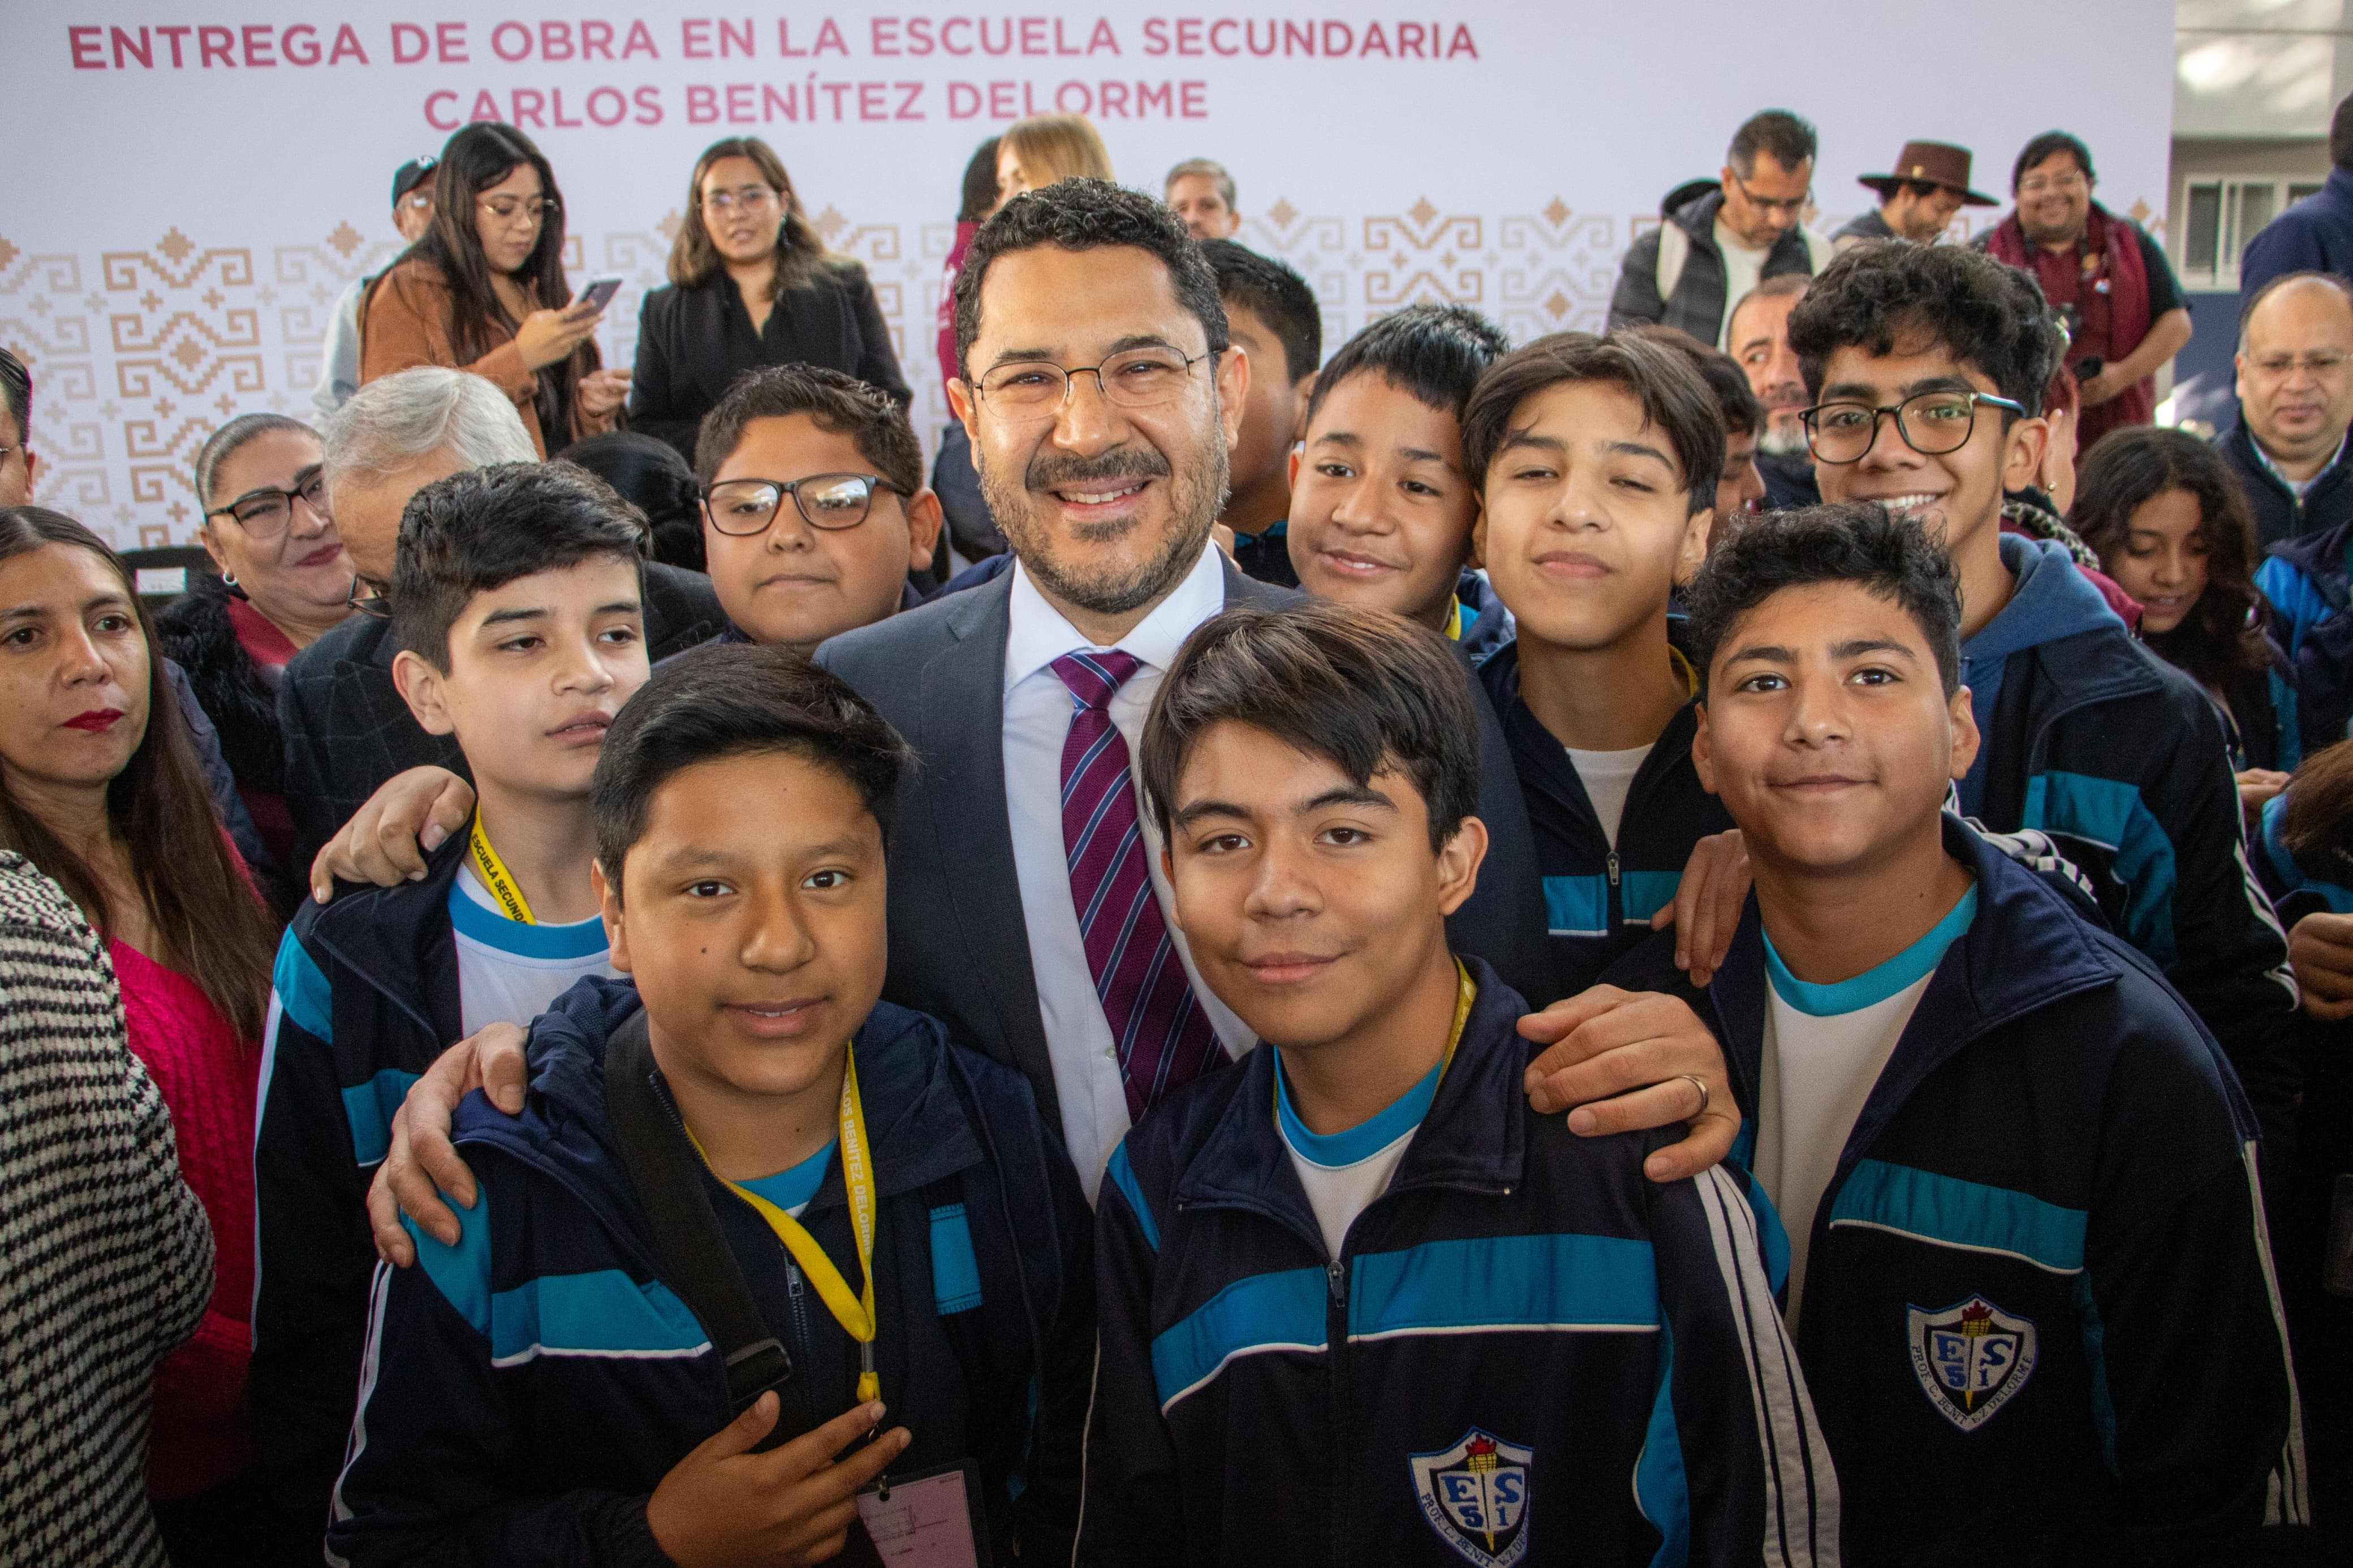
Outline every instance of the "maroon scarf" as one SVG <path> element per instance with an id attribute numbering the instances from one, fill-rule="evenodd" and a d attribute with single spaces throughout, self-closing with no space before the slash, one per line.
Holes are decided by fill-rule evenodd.
<path id="1" fill-rule="evenodd" d="M 2049 269 L 2061 266 L 2078 267 L 2073 300 L 2083 327 L 2070 351 L 2071 367 L 2096 350 L 2107 361 L 2118 360 L 2137 347 L 2151 327 L 2148 281 L 2136 226 L 2111 215 L 2096 202 L 2091 204 L 2084 234 L 2075 249 L 2055 256 L 2030 246 L 2014 210 L 1989 234 L 1987 249 L 1997 258 L 2042 279 Z M 2108 429 L 2151 421 L 2155 403 L 2153 376 L 2140 381 L 2106 403 L 2083 411 L 2079 424 L 2078 445 L 2086 449 Z"/>

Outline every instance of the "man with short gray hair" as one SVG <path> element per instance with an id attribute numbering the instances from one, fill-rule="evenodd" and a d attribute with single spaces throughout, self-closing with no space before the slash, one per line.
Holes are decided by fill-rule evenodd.
<path id="1" fill-rule="evenodd" d="M 1205 158 L 1194 158 L 1177 163 L 1169 172 L 1164 183 L 1164 203 L 1182 219 L 1195 239 L 1231 238 L 1240 228 L 1236 184 L 1222 163 Z"/>
<path id="2" fill-rule="evenodd" d="M 390 668 L 397 647 L 383 595 L 393 568 L 401 516 L 410 496 L 437 479 L 491 464 L 536 461 L 536 451 L 509 397 L 483 378 L 443 367 L 422 366 L 370 382 L 338 410 L 322 431 L 328 504 L 356 569 L 353 616 L 289 661 L 277 695 L 285 750 L 285 793 L 293 819 L 297 868 L 311 866 L 320 850 L 379 787 L 401 772 L 426 764 L 464 773 L 463 759 L 450 737 L 427 735 L 417 723 L 394 685 Z M 704 575 L 649 562 L 645 572 L 649 654 L 656 660 L 719 634 L 726 620 Z"/>

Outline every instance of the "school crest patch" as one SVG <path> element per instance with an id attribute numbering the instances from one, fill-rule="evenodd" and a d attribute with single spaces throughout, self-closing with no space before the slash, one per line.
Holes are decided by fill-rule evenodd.
<path id="1" fill-rule="evenodd" d="M 1981 1296 L 1974 1296 L 1938 1312 L 1912 1308 L 1908 1310 L 1909 1349 L 1915 1374 L 1927 1396 L 1942 1415 L 1963 1431 L 1972 1431 L 1985 1423 L 2028 1384 L 2037 1360 L 2037 1330 L 2031 1321 L 2010 1316 Z"/>
<path id="2" fill-rule="evenodd" d="M 1421 1510 L 1436 1533 L 1463 1558 L 1481 1568 L 1509 1568 L 1524 1560 L 1527 1551 L 1528 1469 L 1533 1451 L 1473 1427 L 1447 1450 L 1412 1455 L 1409 1463 Z"/>

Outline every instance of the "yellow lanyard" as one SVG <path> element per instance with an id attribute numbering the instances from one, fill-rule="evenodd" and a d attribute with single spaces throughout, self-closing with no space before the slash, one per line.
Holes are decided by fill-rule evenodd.
<path id="1" fill-rule="evenodd" d="M 878 1324 L 872 1271 L 875 1218 L 874 1181 L 852 1051 L 846 1061 L 839 1113 L 840 1160 L 863 1281 L 862 1295 L 853 1296 L 843 1275 L 804 1226 L 783 1209 L 749 1188 L 723 1177 L 718 1179 L 760 1215 L 810 1280 L 835 1320 L 860 1347 L 860 1368 L 856 1397 L 862 1403 L 879 1399 L 881 1390 L 872 1352 Z M 689 1137 L 708 1168 L 708 1158 L 690 1129 Z"/>
<path id="2" fill-rule="evenodd" d="M 1462 632 L 1461 615 L 1462 606 L 1459 599 L 1450 597 L 1448 620 L 1444 628 L 1444 635 L 1451 640 L 1460 642 Z"/>
<path id="3" fill-rule="evenodd" d="M 527 924 L 537 923 L 523 895 L 484 834 L 478 813 L 470 828 L 470 850 L 472 863 L 489 890 L 510 920 Z"/>

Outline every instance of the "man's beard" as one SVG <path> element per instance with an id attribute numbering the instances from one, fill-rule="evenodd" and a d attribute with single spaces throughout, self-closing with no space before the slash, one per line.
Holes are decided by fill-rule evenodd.
<path id="1" fill-rule="evenodd" d="M 1194 565 L 1228 497 L 1229 455 L 1213 410 L 1208 437 L 1200 448 L 1208 462 L 1177 473 L 1164 454 L 1146 444 L 1127 445 L 1088 458 L 1038 457 L 1031 461 L 1019 485 L 1003 483 L 987 460 L 985 445 L 976 444 L 976 468 L 986 501 L 1016 557 L 1046 591 L 1095 615 L 1121 615 L 1158 600 Z M 1050 489 L 1156 478 L 1170 479 L 1167 534 L 1149 558 L 1127 570 L 1087 571 L 1059 556 L 1056 526 L 1048 517 Z M 1108 522 L 1071 525 L 1071 543 L 1106 544 L 1146 524 L 1133 514 Z"/>
<path id="2" fill-rule="evenodd" d="M 1768 415 L 1765 429 L 1758 437 L 1758 449 L 1761 454 L 1778 458 L 1801 458 L 1809 454 L 1809 441 L 1802 421 L 1776 415 Z"/>

